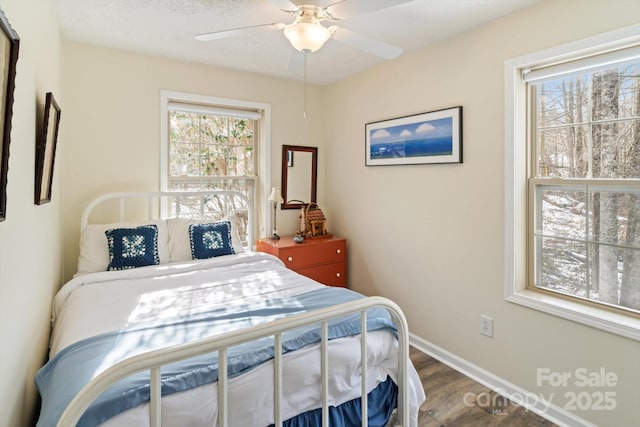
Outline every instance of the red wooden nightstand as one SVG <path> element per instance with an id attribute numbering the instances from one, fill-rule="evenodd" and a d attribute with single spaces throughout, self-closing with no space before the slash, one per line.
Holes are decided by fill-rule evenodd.
<path id="1" fill-rule="evenodd" d="M 326 285 L 342 287 L 346 287 L 346 239 L 335 236 L 307 239 L 300 243 L 295 243 L 292 236 L 285 236 L 278 240 L 272 240 L 268 238 L 260 239 L 257 244 L 257 250 L 263 252 L 271 254 L 282 260 L 287 267 L 299 273 Z"/>

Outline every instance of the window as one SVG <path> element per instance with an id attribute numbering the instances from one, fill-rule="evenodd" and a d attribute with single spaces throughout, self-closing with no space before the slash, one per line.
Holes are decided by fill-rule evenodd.
<path id="1" fill-rule="evenodd" d="M 532 283 L 537 287 L 629 310 L 640 311 L 640 58 L 627 61 L 622 60 L 603 67 L 596 66 L 558 76 L 527 81 L 532 108 L 529 114 L 532 158 L 530 213 L 533 217 L 530 243 L 532 256 Z"/>
<path id="2" fill-rule="evenodd" d="M 265 176 L 268 148 L 268 136 L 267 129 L 269 106 L 261 104 L 218 98 L 163 91 L 161 103 L 162 126 L 161 169 L 161 188 L 165 191 L 179 191 L 233 190 L 244 194 L 255 207 L 259 196 L 269 185 L 259 178 Z M 180 209 L 183 214 L 191 209 L 199 210 L 199 198 L 181 199 Z M 240 233 L 242 238 L 244 228 L 249 226 L 240 206 L 236 210 L 241 216 Z M 208 213 L 210 209 L 215 218 L 217 200 L 206 200 Z M 263 217 L 258 223 L 267 223 Z M 259 224 L 252 224 L 255 231 Z"/>
<path id="3" fill-rule="evenodd" d="M 513 60 L 507 61 L 507 160 L 506 164 L 507 208 L 506 250 L 507 272 L 505 291 L 507 299 L 640 339 L 640 179 L 640 29 L 636 26 L 593 39 L 586 40 Z"/>
<path id="4" fill-rule="evenodd" d="M 232 110 L 171 102 L 168 109 L 169 132 L 168 145 L 168 190 L 237 190 L 252 199 L 254 186 L 257 176 L 257 171 L 255 154 L 257 150 L 258 130 L 257 122 L 260 118 L 259 112 Z"/>

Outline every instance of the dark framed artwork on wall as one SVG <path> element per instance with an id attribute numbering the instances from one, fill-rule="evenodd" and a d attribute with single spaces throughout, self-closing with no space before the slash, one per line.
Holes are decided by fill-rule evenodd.
<path id="1" fill-rule="evenodd" d="M 365 124 L 366 166 L 450 163 L 462 163 L 462 106 L 370 123 Z"/>
<path id="2" fill-rule="evenodd" d="M 0 222 L 6 218 L 7 195 L 6 191 L 9 161 L 9 147 L 11 139 L 11 130 L 12 112 L 14 96 L 16 68 L 18 56 L 19 44 L 19 38 L 16 32 L 12 28 L 3 12 L 0 10 L 0 59 L 0 68 L 2 74 L 0 78 L 0 187 Z"/>
<path id="3" fill-rule="evenodd" d="M 36 142 L 35 177 L 35 188 L 34 203 L 40 205 L 51 201 L 52 185 L 55 157 L 61 110 L 52 93 L 48 92 L 45 99 L 43 126 L 41 136 Z"/>

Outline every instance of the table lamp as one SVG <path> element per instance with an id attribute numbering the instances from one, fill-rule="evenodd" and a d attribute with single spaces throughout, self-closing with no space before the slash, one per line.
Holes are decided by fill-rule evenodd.
<path id="1" fill-rule="evenodd" d="M 277 233 L 276 220 L 276 212 L 277 204 L 284 201 L 280 192 L 280 188 L 273 187 L 271 193 L 267 199 L 272 203 L 273 207 L 273 230 L 270 239 L 279 241 L 280 237 Z"/>

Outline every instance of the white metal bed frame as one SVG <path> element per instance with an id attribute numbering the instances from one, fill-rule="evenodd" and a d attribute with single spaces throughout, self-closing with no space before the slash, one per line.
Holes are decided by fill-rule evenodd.
<path id="1" fill-rule="evenodd" d="M 235 197 L 242 201 L 246 206 L 248 217 L 247 236 L 249 249 L 251 248 L 251 244 L 254 240 L 254 207 L 252 202 L 243 194 L 237 191 L 227 190 L 214 190 L 212 191 L 186 191 L 182 192 L 174 191 L 148 192 L 117 192 L 104 194 L 96 198 L 89 203 L 83 212 L 81 219 L 81 232 L 89 224 L 89 220 L 92 212 L 103 203 L 114 199 L 119 201 L 118 222 L 124 222 L 127 220 L 126 209 L 126 200 L 131 199 L 146 199 L 147 205 L 147 219 L 149 220 L 161 217 L 166 217 L 172 200 L 176 202 L 176 217 L 180 217 L 181 211 L 181 206 L 180 202 L 183 198 L 199 198 L 200 218 L 203 218 L 206 212 L 205 207 L 205 198 L 212 196 L 228 198 Z M 223 214 L 235 213 L 228 210 Z"/>
<path id="2" fill-rule="evenodd" d="M 227 348 L 266 337 L 274 336 L 274 423 L 276 427 L 281 427 L 283 422 L 280 406 L 282 395 L 282 334 L 286 331 L 313 324 L 321 325 L 322 427 L 329 427 L 328 382 L 328 321 L 352 313 L 360 313 L 361 325 L 366 325 L 368 309 L 380 307 L 388 310 L 397 329 L 398 349 L 398 370 L 397 375 L 398 397 L 398 423 L 402 426 L 409 426 L 408 372 L 409 340 L 407 321 L 400 307 L 392 301 L 382 297 L 369 297 L 277 320 L 252 327 L 185 344 L 147 352 L 124 360 L 110 367 L 98 375 L 79 392 L 66 408 L 58 422 L 57 427 L 75 426 L 82 415 L 95 399 L 115 383 L 131 375 L 146 370 L 150 371 L 150 427 L 160 427 L 162 422 L 161 385 L 161 366 L 207 353 L 218 352 L 219 360 L 219 376 L 217 384 L 218 398 L 218 427 L 228 426 L 227 385 Z M 150 193 L 112 193 L 99 197 L 90 203 L 83 214 L 81 220 L 83 229 L 87 224 L 91 210 L 106 200 L 117 198 L 121 201 L 120 220 L 124 219 L 124 199 L 135 197 L 147 198 L 150 202 L 167 197 L 179 197 L 180 193 L 166 192 Z M 368 427 L 366 374 L 367 366 L 366 327 L 361 327 L 361 371 L 362 385 L 361 410 L 363 427 Z M 233 191 L 210 191 L 181 193 L 193 196 L 220 195 L 245 196 Z M 249 203 L 249 219 L 253 218 L 252 208 Z M 149 217 L 151 220 L 153 209 L 149 207 Z"/>

